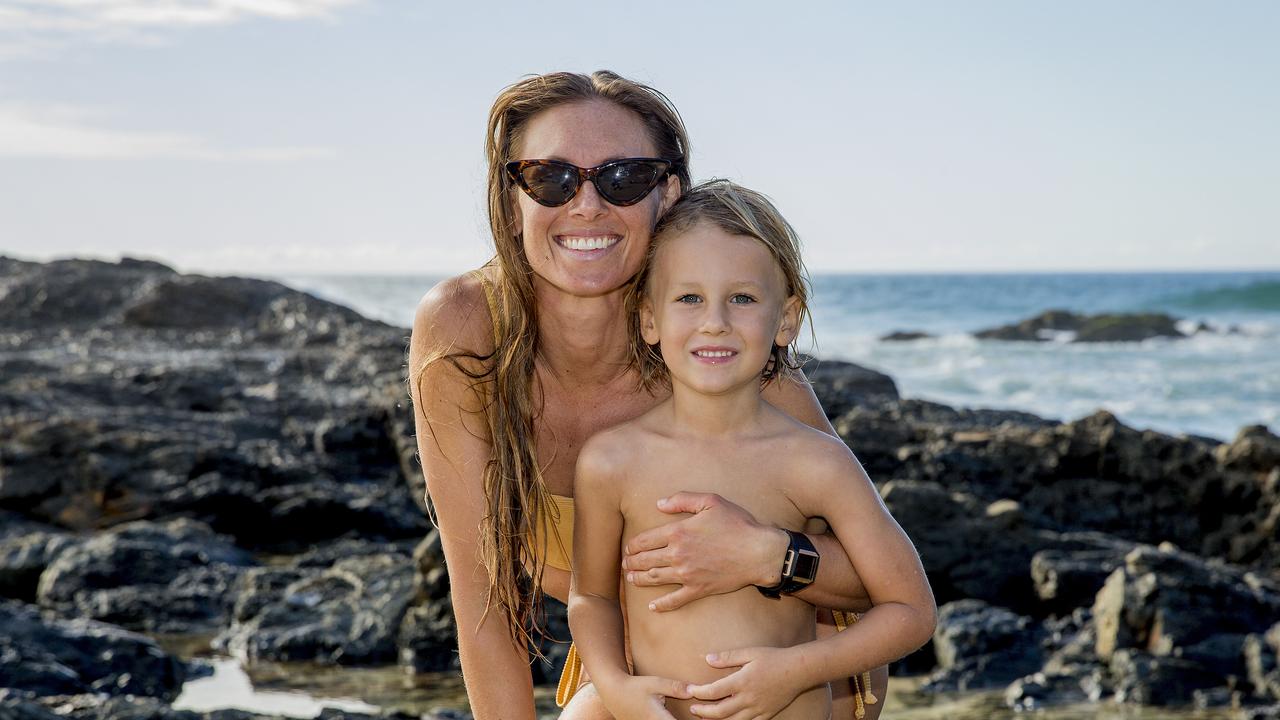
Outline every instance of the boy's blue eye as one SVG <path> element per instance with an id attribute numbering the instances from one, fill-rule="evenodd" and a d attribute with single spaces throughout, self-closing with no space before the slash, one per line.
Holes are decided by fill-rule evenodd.
<path id="1" fill-rule="evenodd" d="M 756 299 L 749 295 L 740 293 L 730 297 L 730 302 L 734 304 L 747 304 L 756 302 Z"/>
<path id="2" fill-rule="evenodd" d="M 693 304 L 694 303 L 701 303 L 701 297 L 695 294 L 685 294 L 676 298 L 676 302 L 681 303 Z"/>

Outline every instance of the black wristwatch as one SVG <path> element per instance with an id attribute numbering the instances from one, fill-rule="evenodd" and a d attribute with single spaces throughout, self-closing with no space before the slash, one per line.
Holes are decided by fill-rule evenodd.
<path id="1" fill-rule="evenodd" d="M 792 594 L 807 587 L 816 580 L 820 557 L 814 545 L 805 534 L 788 530 L 784 530 L 789 536 L 789 544 L 784 558 L 780 582 L 772 587 L 756 586 L 765 597 L 778 598 L 785 594 Z"/>

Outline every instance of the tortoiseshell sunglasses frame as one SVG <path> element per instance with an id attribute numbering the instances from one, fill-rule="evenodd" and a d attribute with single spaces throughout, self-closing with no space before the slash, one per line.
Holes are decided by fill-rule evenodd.
<path id="1" fill-rule="evenodd" d="M 585 182 L 592 182 L 603 199 L 616 206 L 629 206 L 642 201 L 665 178 L 675 171 L 677 163 L 667 159 L 636 157 L 613 160 L 591 168 L 582 168 L 564 161 L 540 159 L 518 160 L 506 163 L 505 168 L 511 179 L 534 201 L 546 207 L 558 207 L 568 203 L 575 197 Z M 660 170 L 653 183 L 643 194 L 633 200 L 626 202 L 619 202 L 610 197 L 601 187 L 597 179 L 601 171 L 614 166 L 626 163 L 643 163 L 660 165 Z M 576 172 L 578 180 L 573 192 L 561 202 L 557 203 L 548 202 L 535 195 L 524 178 L 523 170 L 535 166 L 550 166 L 570 169 Z"/>

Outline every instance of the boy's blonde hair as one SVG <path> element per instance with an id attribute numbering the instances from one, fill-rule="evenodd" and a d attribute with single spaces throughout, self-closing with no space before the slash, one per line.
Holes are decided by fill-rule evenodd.
<path id="1" fill-rule="evenodd" d="M 653 233 L 645 264 L 628 293 L 627 303 L 632 325 L 630 339 L 632 361 L 638 368 L 641 386 L 648 390 L 669 385 L 670 378 L 658 346 L 647 344 L 641 333 L 640 308 L 650 289 L 654 259 L 664 241 L 689 231 L 700 223 L 708 223 L 729 234 L 757 239 L 767 248 L 784 275 L 787 295 L 798 300 L 797 329 L 810 320 L 808 275 L 802 260 L 799 238 L 793 228 L 765 195 L 723 179 L 713 179 L 692 188 L 661 218 Z M 761 375 L 762 383 L 767 383 L 782 373 L 797 369 L 801 366 L 795 338 L 787 346 L 775 345 Z"/>

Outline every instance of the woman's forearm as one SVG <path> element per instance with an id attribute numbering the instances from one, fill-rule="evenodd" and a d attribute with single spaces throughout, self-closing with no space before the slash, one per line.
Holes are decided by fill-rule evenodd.
<path id="1" fill-rule="evenodd" d="M 536 720 L 536 714 L 533 702 L 533 687 L 527 650 L 516 645 L 509 634 L 492 612 L 479 629 L 468 632 L 468 628 L 476 628 L 476 620 L 471 612 L 457 612 L 459 652 L 471 711 L 476 720 Z"/>
<path id="2" fill-rule="evenodd" d="M 860 612 L 867 612 L 872 605 L 866 590 L 837 538 L 829 534 L 808 534 L 820 556 L 818 573 L 814 583 L 794 595 L 820 608 Z M 778 566 L 777 572 L 780 576 L 782 559 L 786 546 L 785 540 L 776 562 Z"/>

